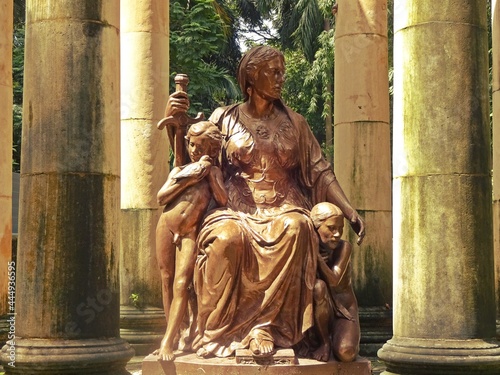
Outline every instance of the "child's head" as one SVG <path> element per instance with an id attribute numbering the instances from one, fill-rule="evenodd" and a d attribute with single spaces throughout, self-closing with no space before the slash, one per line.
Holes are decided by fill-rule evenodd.
<path id="1" fill-rule="evenodd" d="M 222 136 L 220 131 L 216 125 L 209 121 L 202 121 L 191 125 L 187 132 L 186 139 L 189 156 L 192 161 L 198 161 L 202 155 L 207 155 L 214 159 L 217 158 L 221 148 L 222 140 Z"/>
<path id="2" fill-rule="evenodd" d="M 339 207 L 327 202 L 323 202 L 314 206 L 311 211 L 310 214 L 314 226 L 320 238 L 321 243 L 328 248 L 332 250 L 338 247 L 343 232 L 344 222 L 344 216 Z"/>

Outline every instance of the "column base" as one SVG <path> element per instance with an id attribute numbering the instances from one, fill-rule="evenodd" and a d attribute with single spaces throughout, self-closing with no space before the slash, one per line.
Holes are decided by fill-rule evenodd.
<path id="1" fill-rule="evenodd" d="M 386 370 L 382 375 L 416 375 L 447 374 L 454 375 L 478 373 L 492 375 L 500 373 L 500 343 L 495 340 L 487 341 L 479 339 L 459 340 L 398 338 L 393 337 L 378 352 L 378 357 L 386 366 Z"/>
<path id="2" fill-rule="evenodd" d="M 7 375 L 13 374 L 36 375 L 70 374 L 75 375 L 83 374 L 106 375 L 113 375 L 129 374 L 125 369 L 126 363 L 133 357 L 134 351 L 126 341 L 117 338 L 103 339 L 70 340 L 52 339 L 30 339 L 16 338 L 14 345 L 5 345 L 0 354 L 0 360 Z"/>
<path id="3" fill-rule="evenodd" d="M 165 314 L 162 309 L 154 307 L 147 307 L 143 309 L 139 309 L 133 306 L 123 305 L 120 308 L 120 336 L 130 344 L 135 351 L 136 355 L 144 356 L 149 354 L 159 347 L 165 332 L 166 326 Z"/>
<path id="4" fill-rule="evenodd" d="M 6 343 L 8 336 L 10 325 L 8 321 L 8 317 L 6 316 L 0 316 L 0 347 L 1 347 Z"/>
<path id="5" fill-rule="evenodd" d="M 384 307 L 365 307 L 359 306 L 359 318 L 361 331 L 360 350 L 360 356 L 373 357 L 377 356 L 377 352 L 392 336 L 392 311 Z"/>

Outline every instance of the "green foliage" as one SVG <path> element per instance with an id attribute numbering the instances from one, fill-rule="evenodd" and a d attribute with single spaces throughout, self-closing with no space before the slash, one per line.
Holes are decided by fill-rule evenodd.
<path id="1" fill-rule="evenodd" d="M 314 57 L 315 53 L 318 48 L 318 35 L 323 31 L 325 20 L 318 6 L 318 2 L 309 0 L 299 0 L 294 9 L 295 18 L 297 18 L 298 22 L 295 31 L 291 34 L 297 46 L 299 46 L 308 60 L 312 61 Z"/>
<path id="2" fill-rule="evenodd" d="M 286 81 L 283 90 L 282 96 L 285 103 L 297 112 L 301 114 L 305 117 L 312 129 L 317 139 L 321 141 L 325 139 L 324 122 L 321 116 L 321 112 L 317 110 L 318 104 L 318 100 L 321 101 L 321 87 L 312 80 L 303 79 L 312 68 L 312 64 L 308 61 L 300 51 L 290 49 L 285 51 L 286 69 Z"/>
<path id="3" fill-rule="evenodd" d="M 305 82 L 320 86 L 322 103 L 324 103 L 321 113 L 321 115 L 324 119 L 332 110 L 330 103 L 332 103 L 333 97 L 334 58 L 334 34 L 333 30 L 325 30 L 318 36 L 318 41 L 319 47 L 315 54 L 315 58 L 311 65 L 311 69 L 307 73 L 305 77 Z M 319 109 L 312 104 L 308 110 L 310 112 L 315 112 Z"/>
<path id="4" fill-rule="evenodd" d="M 13 108 L 13 153 L 12 172 L 20 172 L 21 145 L 22 121 L 22 106 L 14 103 Z"/>
<path id="5" fill-rule="evenodd" d="M 332 110 L 331 104 L 333 99 L 333 79 L 334 45 L 333 30 L 325 30 L 319 35 L 318 42 L 319 47 L 316 52 L 314 60 L 311 63 L 300 50 L 287 50 L 285 53 L 287 68 L 287 80 L 284 88 L 283 97 L 286 103 L 292 108 L 303 115 L 308 122 L 315 136 L 320 143 L 324 143 L 326 138 L 325 131 L 325 120 Z"/>
<path id="6" fill-rule="evenodd" d="M 25 30 L 24 24 L 20 23 L 14 27 L 13 44 L 13 159 L 12 168 L 13 172 L 20 172 L 21 145 L 22 117 L 23 88 L 24 70 L 24 52 Z"/>
<path id="7" fill-rule="evenodd" d="M 140 310 L 144 308 L 144 304 L 141 297 L 140 297 L 139 293 L 132 293 L 129 297 L 129 299 L 134 307 Z"/>
<path id="8" fill-rule="evenodd" d="M 229 72 L 227 68 L 217 65 L 216 61 L 221 61 L 221 51 L 227 51 L 226 47 L 231 39 L 229 26 L 223 22 L 231 19 L 230 15 L 222 6 L 214 7 L 214 0 L 197 0 L 193 1 L 177 0 L 170 3 L 170 69 L 172 80 L 171 92 L 174 88 L 173 77 L 179 73 L 187 74 L 191 80 L 188 89 L 190 97 L 192 112 L 202 111 L 206 114 L 211 113 L 216 107 L 230 103 L 239 98 L 239 90 L 234 78 Z"/>
<path id="9" fill-rule="evenodd" d="M 19 25 L 23 25 L 25 21 L 26 4 L 26 0 L 14 0 L 14 10 L 13 15 L 14 27 L 18 27 Z"/>

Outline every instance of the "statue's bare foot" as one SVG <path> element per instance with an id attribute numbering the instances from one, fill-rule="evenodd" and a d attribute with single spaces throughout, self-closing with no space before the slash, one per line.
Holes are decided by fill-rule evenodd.
<path id="1" fill-rule="evenodd" d="M 152 354 L 160 357 L 160 360 L 167 361 L 173 361 L 175 358 L 175 354 L 174 356 L 173 350 L 167 348 L 166 346 L 162 345 L 160 348 L 155 350 Z"/>
<path id="2" fill-rule="evenodd" d="M 201 347 L 201 348 L 197 350 L 196 355 L 201 358 L 205 358 L 208 357 L 209 353 L 205 348 Z"/>
<path id="3" fill-rule="evenodd" d="M 249 349 L 251 350 L 254 355 L 258 355 L 262 356 L 271 355 L 274 351 L 274 345 L 273 341 L 265 339 L 257 340 L 258 339 L 254 339 L 250 341 Z"/>
<path id="4" fill-rule="evenodd" d="M 329 360 L 330 352 L 330 345 L 328 344 L 322 344 L 317 350 L 312 353 L 312 357 L 318 361 L 321 361 L 326 362 Z"/>

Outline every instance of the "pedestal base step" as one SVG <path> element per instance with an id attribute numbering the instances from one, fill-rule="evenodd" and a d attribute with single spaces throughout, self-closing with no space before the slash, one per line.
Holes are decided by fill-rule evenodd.
<path id="1" fill-rule="evenodd" d="M 281 349 L 277 350 L 274 354 L 267 356 L 254 356 L 252 352 L 248 349 L 237 349 L 235 355 L 235 359 L 237 364 L 255 364 L 263 366 L 266 365 L 297 365 L 298 361 L 293 349 Z"/>
<path id="2" fill-rule="evenodd" d="M 144 359 L 142 365 L 142 375 L 190 375 L 194 374 L 215 375 L 281 375 L 285 373 L 291 375 L 371 375 L 371 362 L 365 358 L 359 357 L 355 362 L 345 363 L 335 361 L 321 362 L 310 359 L 305 359 L 301 358 L 297 360 L 295 355 L 292 360 L 288 351 L 279 350 L 272 357 L 275 364 L 269 365 L 265 365 L 254 363 L 236 363 L 236 357 L 224 358 L 211 358 L 205 359 L 197 357 L 195 354 L 177 353 L 174 362 L 159 361 L 159 357 L 151 354 Z M 283 363 L 278 363 L 283 360 L 285 362 L 295 360 L 297 364 Z M 248 358 L 245 353 L 239 353 L 241 358 Z"/>

